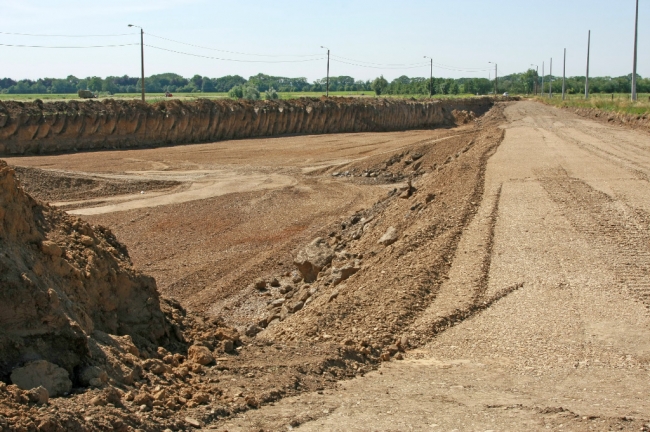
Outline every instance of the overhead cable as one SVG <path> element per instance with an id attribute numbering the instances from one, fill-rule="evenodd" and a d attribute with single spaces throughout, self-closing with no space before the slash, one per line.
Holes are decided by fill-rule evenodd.
<path id="1" fill-rule="evenodd" d="M 332 58 L 332 61 L 339 63 L 351 65 L 360 67 L 376 69 L 410 69 L 421 68 L 430 65 L 427 63 L 423 63 L 418 65 L 410 66 L 397 67 L 389 66 L 372 66 L 355 63 L 353 63 Z"/>
<path id="2" fill-rule="evenodd" d="M 144 46 L 151 48 L 174 53 L 179 54 L 196 57 L 216 60 L 249 63 L 295 63 L 308 62 L 320 60 L 324 60 L 324 57 L 312 59 L 298 60 L 277 60 L 273 61 L 265 60 L 246 60 L 238 59 L 222 58 L 202 55 L 190 53 L 168 49 L 147 44 Z"/>
<path id="3" fill-rule="evenodd" d="M 74 35 L 52 34 L 42 34 L 20 33 L 4 32 L 0 32 L 0 34 L 5 35 L 17 35 L 21 36 L 44 37 L 64 37 L 69 38 L 102 37 L 115 37 L 131 35 L 136 35 L 140 33 L 130 33 L 114 34 L 92 35 Z"/>
<path id="4" fill-rule="evenodd" d="M 100 48 L 119 47 L 139 45 L 138 43 L 107 45 L 80 46 L 50 46 L 28 45 L 4 44 L 0 43 L 0 46 L 12 47 L 27 48 L 34 48 L 57 49 L 77 49 Z"/>
<path id="5" fill-rule="evenodd" d="M 144 33 L 148 36 L 172 42 L 184 45 L 208 50 L 241 55 L 263 57 L 310 57 L 321 56 L 322 58 L 323 53 L 313 54 L 285 55 L 275 54 L 274 55 L 268 54 L 258 54 L 248 53 L 233 51 L 223 50 L 215 48 L 192 44 L 171 39 L 151 34 L 152 33 Z"/>

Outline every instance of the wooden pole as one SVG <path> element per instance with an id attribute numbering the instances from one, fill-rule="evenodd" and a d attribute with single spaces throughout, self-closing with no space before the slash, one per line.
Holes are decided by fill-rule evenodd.
<path id="1" fill-rule="evenodd" d="M 585 91 L 585 99 L 589 99 L 589 76 L 590 56 L 590 31 L 589 29 L 588 36 L 588 42 L 587 61 L 586 72 Z"/>

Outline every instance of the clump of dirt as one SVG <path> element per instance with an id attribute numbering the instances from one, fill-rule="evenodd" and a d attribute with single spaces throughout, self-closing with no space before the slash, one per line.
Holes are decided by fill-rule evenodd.
<path id="1" fill-rule="evenodd" d="M 213 353 L 234 351 L 240 341 L 237 332 L 217 321 L 207 323 L 186 312 L 178 303 L 160 298 L 154 279 L 134 270 L 126 249 L 106 227 L 95 227 L 37 201 L 22 190 L 13 170 L 0 160 L 0 321 L 0 424 L 2 428 L 35 425 L 42 430 L 86 430 L 106 428 L 80 415 L 73 405 L 84 402 L 83 398 L 66 407 L 56 417 L 44 415 L 37 407 L 50 402 L 49 397 L 84 393 L 89 388 L 103 389 L 85 402 L 92 406 L 121 406 L 124 400 L 141 398 L 139 406 L 155 406 L 157 390 L 144 383 L 158 380 L 158 376 L 168 376 L 167 382 L 182 382 L 200 372 L 203 365 L 213 362 Z M 205 397 L 193 398 L 196 391 L 178 384 L 164 400 L 168 407 L 198 406 Z M 138 420 L 123 412 L 109 422 L 118 430 L 124 430 L 126 422 L 137 426 Z M 181 401 L 178 393 L 188 391 L 190 396 Z M 139 388 L 139 392 L 128 394 L 128 387 Z M 107 421 L 110 416 L 96 419 L 99 423 Z"/>
<path id="2" fill-rule="evenodd" d="M 109 179 L 96 176 L 91 176 L 74 173 L 67 173 L 43 170 L 37 168 L 19 167 L 14 167 L 18 178 L 26 192 L 35 198 L 47 202 L 82 200 L 126 194 L 140 193 L 142 191 L 158 191 L 167 190 L 182 184 L 176 181 L 156 180 L 133 180 Z"/>

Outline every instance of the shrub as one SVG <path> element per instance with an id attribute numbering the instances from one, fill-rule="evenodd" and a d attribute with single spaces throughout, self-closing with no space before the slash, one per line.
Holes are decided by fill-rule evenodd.
<path id="1" fill-rule="evenodd" d="M 279 98 L 279 96 L 275 89 L 272 86 L 270 89 L 265 92 L 264 97 L 267 100 L 275 100 Z"/>
<path id="2" fill-rule="evenodd" d="M 235 86 L 228 92 L 228 96 L 235 99 L 239 99 L 243 98 L 244 95 L 242 86 Z"/>
<path id="3" fill-rule="evenodd" d="M 259 100 L 260 98 L 260 92 L 255 88 L 250 86 L 246 86 L 243 90 L 243 97 L 248 100 Z"/>

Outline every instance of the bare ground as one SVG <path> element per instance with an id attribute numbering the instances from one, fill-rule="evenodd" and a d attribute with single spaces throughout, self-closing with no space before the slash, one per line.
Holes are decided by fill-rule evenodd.
<path id="1" fill-rule="evenodd" d="M 95 197 L 73 204 L 79 213 L 105 207 L 87 220 L 108 225 L 128 245 L 135 264 L 156 277 L 163 292 L 179 299 L 190 308 L 240 327 L 269 318 L 268 303 L 283 296 L 277 289 L 258 291 L 249 284 L 257 277 L 289 278 L 295 251 L 319 234 L 338 251 L 332 267 L 358 262 L 358 272 L 336 287 L 329 267 L 316 282 L 297 286 L 294 296 L 312 295 L 301 310 L 274 320 L 256 338 L 245 338 L 237 355 L 223 357 L 192 380 L 194 386 L 217 396 L 209 405 L 185 411 L 208 429 L 235 431 L 284 430 L 646 430 L 650 417 L 648 390 L 650 354 L 650 277 L 650 195 L 646 192 L 650 165 L 650 137 L 643 133 L 596 123 L 541 104 L 521 102 L 497 107 L 477 123 L 447 130 L 250 140 L 158 149 L 10 159 L 9 164 L 115 176 L 147 176 L 169 171 L 188 180 L 175 189 L 161 192 L 171 200 L 149 208 L 109 209 Z M 178 194 L 201 181 L 196 172 L 227 173 L 234 177 L 282 175 L 291 178 L 291 184 L 178 201 Z M 400 238 L 387 248 L 376 243 L 389 226 L 396 227 Z M 399 189 L 409 177 L 413 180 L 413 193 L 402 200 Z M 144 194 L 119 198 L 119 203 L 137 203 L 151 198 Z M 172 414 L 161 411 L 143 415 L 150 422 Z M 253 397 L 262 402 L 261 409 L 250 410 L 245 401 Z M 89 392 L 73 402 L 81 405 L 95 393 Z M 68 408 L 68 400 L 54 400 L 54 406 Z M 87 415 L 101 415 L 102 408 L 88 408 Z M 374 372 L 378 359 L 393 359 Z M 136 409 L 127 402 L 123 408 L 125 415 Z M 145 385 L 170 385 L 162 381 Z"/>
<path id="2" fill-rule="evenodd" d="M 649 169 L 650 139 L 649 135 L 588 121 L 537 103 L 521 102 L 506 108 L 506 138 L 488 164 L 484 198 L 475 218 L 463 234 L 447 281 L 415 327 L 423 330 L 449 309 L 461 313 L 426 346 L 409 352 L 403 362 L 391 362 L 363 378 L 342 383 L 338 390 L 299 396 L 245 415 L 223 426 L 223 430 L 253 430 L 258 424 L 274 431 L 294 424 L 298 430 L 366 431 L 441 430 L 648 430 L 650 415 L 648 381 L 650 377 L 649 254 L 650 195 L 646 192 Z M 485 309 L 474 307 L 509 286 L 521 286 Z"/>

